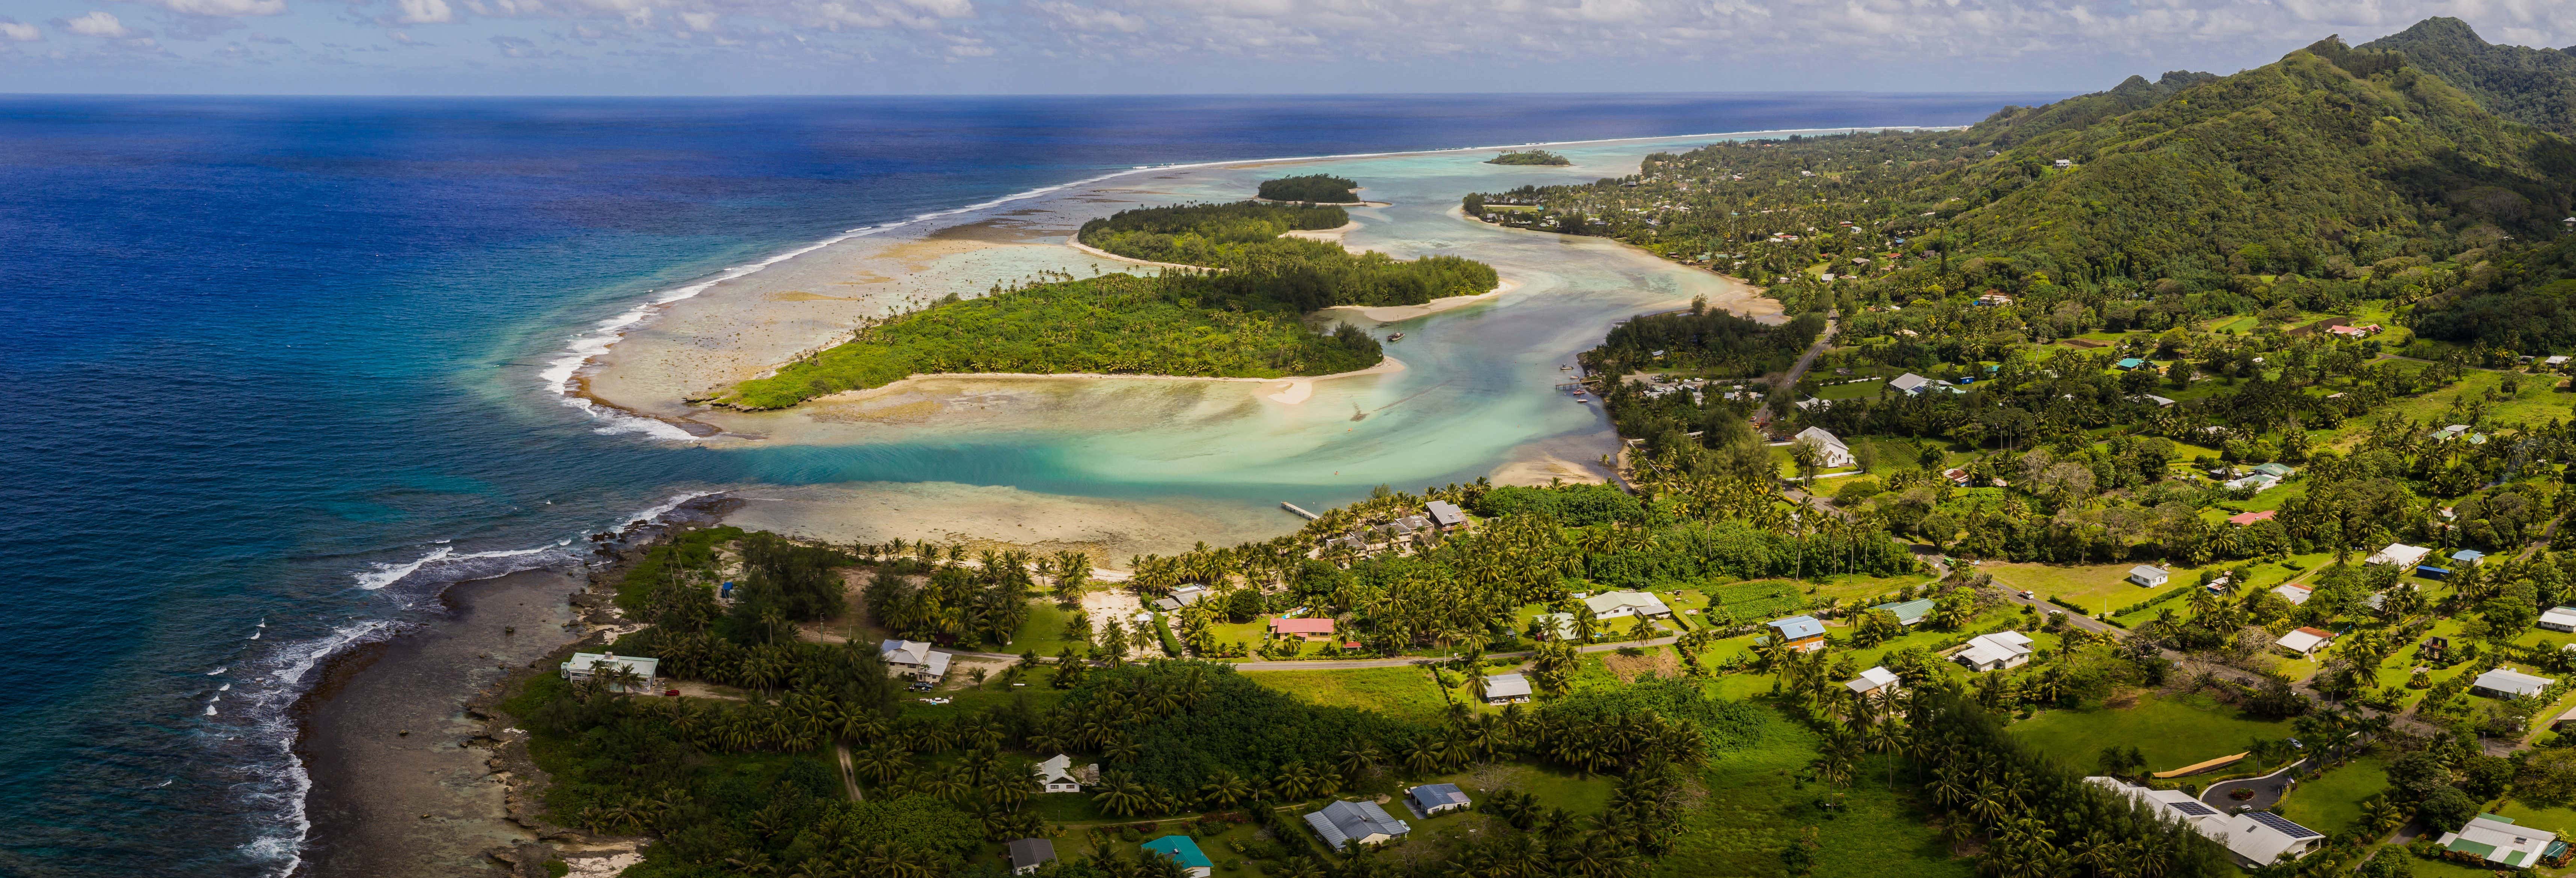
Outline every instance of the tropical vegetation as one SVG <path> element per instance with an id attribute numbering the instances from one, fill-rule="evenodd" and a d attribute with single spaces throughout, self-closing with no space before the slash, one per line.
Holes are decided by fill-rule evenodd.
<path id="1" fill-rule="evenodd" d="M 1257 188 L 1257 197 L 1268 201 L 1325 203 L 1354 203 L 1357 181 L 1327 174 L 1313 174 L 1279 178 L 1262 181 Z"/>

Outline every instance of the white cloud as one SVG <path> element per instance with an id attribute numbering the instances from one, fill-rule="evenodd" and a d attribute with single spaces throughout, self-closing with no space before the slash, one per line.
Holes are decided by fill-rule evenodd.
<path id="1" fill-rule="evenodd" d="M 0 20 L 0 36 L 12 41 L 23 42 L 31 42 L 41 40 L 43 36 L 39 28 L 33 25 L 10 20 Z"/>
<path id="2" fill-rule="evenodd" d="M 88 14 L 58 22 L 64 27 L 74 33 L 83 35 L 112 38 L 126 36 L 130 31 L 113 15 L 104 11 L 94 10 Z"/>
<path id="3" fill-rule="evenodd" d="M 282 14 L 288 10 L 284 0 L 141 0 L 170 11 L 188 15 L 219 17 L 266 16 Z"/>
<path id="4" fill-rule="evenodd" d="M 395 20 L 403 24 L 429 24 L 450 22 L 454 20 L 453 9 L 443 0 L 397 0 L 398 14 Z"/>

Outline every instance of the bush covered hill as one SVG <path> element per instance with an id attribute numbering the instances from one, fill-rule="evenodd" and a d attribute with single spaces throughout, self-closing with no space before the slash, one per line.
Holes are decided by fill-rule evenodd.
<path id="1" fill-rule="evenodd" d="M 2463 20 L 2439 16 L 2423 21 L 2405 31 L 2364 44 L 2361 48 L 2402 52 L 2411 66 L 2438 77 L 2470 96 L 2492 114 L 2569 137 L 2576 137 L 2576 50 L 2488 44 Z"/>
<path id="2" fill-rule="evenodd" d="M 974 300 L 955 297 L 860 328 L 850 341 L 783 366 L 772 375 L 739 384 L 716 404 L 746 409 L 775 409 L 839 391 L 879 387 L 915 374 L 992 372 L 1141 374 L 1259 378 L 1329 374 L 1369 367 L 1383 357 L 1377 340 L 1346 324 L 1326 333 L 1307 326 L 1305 313 L 1338 305 L 1410 305 L 1442 297 L 1487 292 L 1499 283 L 1491 266 L 1446 255 L 1401 262 L 1375 252 L 1353 254 L 1333 243 L 1281 236 L 1285 231 L 1335 228 L 1348 221 L 1341 207 L 1249 202 L 1130 210 L 1086 223 L 1078 237 L 1089 246 L 1130 258 L 1205 266 L 1222 271 L 1178 271 L 1147 277 L 1116 274 L 1085 279 L 1058 274 L 1041 283 L 994 290 Z"/>
<path id="3" fill-rule="evenodd" d="M 1348 203 L 1358 201 L 1354 194 L 1358 186 L 1357 181 L 1325 174 L 1313 174 L 1266 180 L 1259 184 L 1256 197 L 1269 200 L 1288 202 Z"/>
<path id="4" fill-rule="evenodd" d="M 1571 161 L 1560 155 L 1544 150 L 1533 149 L 1501 153 L 1485 163 L 1503 165 L 1535 165 L 1558 166 L 1570 165 Z"/>
<path id="5" fill-rule="evenodd" d="M 2559 237 L 2576 173 L 2576 145 L 2488 112 L 2467 94 L 2393 51 L 2350 48 L 2330 38 L 2266 66 L 2225 77 L 2177 73 L 2038 108 L 2009 107 L 1965 131 L 1886 133 L 1717 144 L 1681 155 L 1650 155 L 1635 177 L 1469 196 L 1467 206 L 1516 205 L 1536 208 L 1483 214 L 1489 221 L 1568 233 L 1606 235 L 1764 283 L 1796 312 L 1882 299 L 1897 302 L 1994 291 L 2020 300 L 2023 313 L 2043 315 L 2038 341 L 2119 323 L 2160 329 L 2187 315 L 2246 314 L 2285 304 L 2316 310 L 2365 299 L 2392 299 L 2398 308 L 2450 293 L 2416 312 L 2420 320 L 2473 294 L 2508 293 L 2553 275 L 2527 247 Z"/>

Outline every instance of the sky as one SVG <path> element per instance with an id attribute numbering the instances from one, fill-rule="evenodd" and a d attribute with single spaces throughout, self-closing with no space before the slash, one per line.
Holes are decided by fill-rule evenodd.
<path id="1" fill-rule="evenodd" d="M 0 92 L 472 95 L 1394 93 L 1459 92 L 2096 91 L 2130 74 L 2185 69 L 2226 73 L 2263 64 L 2331 33 L 2357 44 L 2440 14 L 2464 18 L 2491 42 L 2552 47 L 2576 46 L 2576 3 L 2569 0 L 1380 0 L 0 0 Z"/>

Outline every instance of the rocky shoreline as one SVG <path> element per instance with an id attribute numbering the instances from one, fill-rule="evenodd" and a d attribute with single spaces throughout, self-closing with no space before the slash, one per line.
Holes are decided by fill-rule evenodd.
<path id="1" fill-rule="evenodd" d="M 524 681 L 552 670 L 574 651 L 594 650 L 635 629 L 611 604 L 616 584 L 634 561 L 671 534 L 714 523 L 739 501 L 707 496 L 684 505 L 663 519 L 596 536 L 597 560 L 578 569 L 535 570 L 455 584 L 442 594 L 442 617 L 336 658 L 298 708 L 301 729 L 296 750 L 313 778 L 306 809 L 312 823 L 298 876 L 313 878 L 502 875 L 544 878 L 550 862 L 561 861 L 579 878 L 605 878 L 640 860 L 641 839 L 597 837 L 541 818 L 548 779 L 527 751 L 528 737 L 499 706 Z"/>

